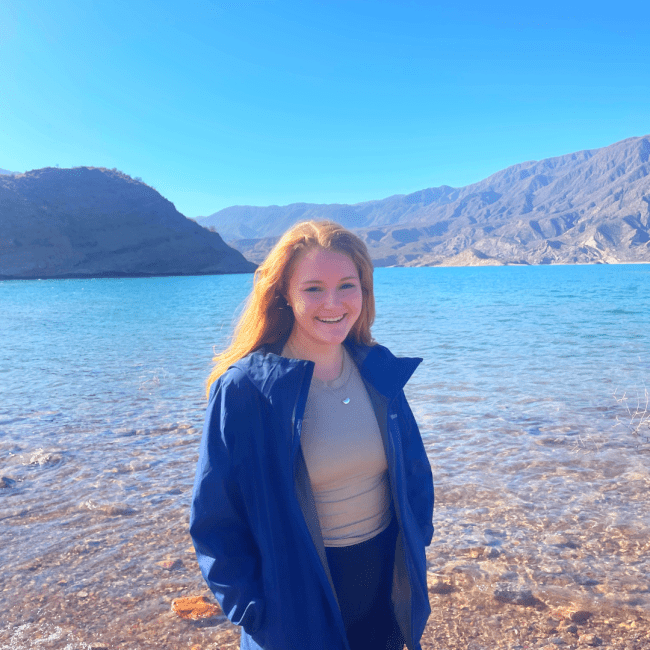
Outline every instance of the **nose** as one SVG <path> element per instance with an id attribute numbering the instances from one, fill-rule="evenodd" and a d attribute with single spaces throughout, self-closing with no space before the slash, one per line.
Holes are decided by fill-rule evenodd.
<path id="1" fill-rule="evenodd" d="M 324 305 L 329 308 L 332 307 L 336 307 L 340 302 L 338 294 L 339 293 L 335 290 L 325 292 L 324 301 Z"/>

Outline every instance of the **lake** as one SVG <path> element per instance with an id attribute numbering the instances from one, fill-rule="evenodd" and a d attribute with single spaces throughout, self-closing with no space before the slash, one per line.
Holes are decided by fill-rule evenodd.
<path id="1" fill-rule="evenodd" d="M 375 273 L 377 316 L 372 335 L 396 354 L 425 358 L 405 389 L 432 464 L 436 490 L 435 535 L 428 552 L 430 572 L 443 583 L 462 575 L 477 589 L 533 595 L 547 603 L 577 602 L 626 609 L 650 610 L 650 403 L 650 265 L 445 268 L 379 268 Z M 0 487 L 0 556 L 0 648 L 54 647 L 91 648 L 93 638 L 114 647 L 175 648 L 208 639 L 214 629 L 181 621 L 168 611 L 173 597 L 207 592 L 198 570 L 187 529 L 192 484 L 205 405 L 204 386 L 214 349 L 223 347 L 252 284 L 252 275 L 157 278 L 20 281 L 0 282 Z"/>

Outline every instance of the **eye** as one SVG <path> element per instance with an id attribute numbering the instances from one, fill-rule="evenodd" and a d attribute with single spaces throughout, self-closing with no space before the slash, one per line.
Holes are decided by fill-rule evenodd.
<path id="1" fill-rule="evenodd" d="M 316 292 L 321 290 L 320 287 L 314 286 L 305 289 L 305 291 L 310 292 Z"/>
<path id="2" fill-rule="evenodd" d="M 356 285 L 352 283 L 346 283 L 341 286 L 341 289 L 347 289 L 354 288 Z"/>

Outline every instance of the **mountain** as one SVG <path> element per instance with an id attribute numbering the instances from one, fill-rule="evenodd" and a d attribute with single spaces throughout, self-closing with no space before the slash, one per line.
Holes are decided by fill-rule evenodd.
<path id="1" fill-rule="evenodd" d="M 196 220 L 203 225 L 215 227 L 227 241 L 253 261 L 260 262 L 283 231 L 296 222 L 307 219 L 332 219 L 351 229 L 364 239 L 376 266 L 451 265 L 650 262 L 650 136 L 628 138 L 605 148 L 582 151 L 540 161 L 529 161 L 506 168 L 479 182 L 462 188 L 444 186 L 352 205 L 320 205 L 303 203 L 266 207 L 234 206 Z"/>
<path id="2" fill-rule="evenodd" d="M 19 172 L 14 172 L 2 169 L 0 169 L 0 175 L 14 175 L 18 173 Z"/>
<path id="3" fill-rule="evenodd" d="M 116 170 L 86 167 L 69 169 L 47 168 L 11 176 L 0 175 L 0 279 L 25 278 L 99 277 L 244 273 L 254 271 L 255 267 L 238 252 L 225 244 L 219 235 L 204 228 L 180 214 L 171 203 L 152 188 Z"/>

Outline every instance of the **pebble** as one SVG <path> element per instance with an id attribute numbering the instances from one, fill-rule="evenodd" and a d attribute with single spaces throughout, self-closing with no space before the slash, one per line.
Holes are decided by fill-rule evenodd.
<path id="1" fill-rule="evenodd" d="M 449 594 L 455 591 L 454 585 L 441 581 L 440 581 L 435 583 L 429 587 L 429 592 L 432 593 L 444 595 Z"/>
<path id="2" fill-rule="evenodd" d="M 588 611 L 584 610 L 579 610 L 571 613 L 570 618 L 572 622 L 579 624 L 585 623 L 592 615 L 592 613 Z"/>
<path id="3" fill-rule="evenodd" d="M 540 600 L 535 597 L 529 589 L 516 589 L 518 588 L 508 586 L 504 588 L 497 588 L 494 593 L 494 597 L 501 602 L 515 604 L 525 606 L 543 606 L 544 604 Z"/>
<path id="4" fill-rule="evenodd" d="M 573 541 L 564 535 L 548 535 L 545 540 L 547 544 L 563 548 L 574 550 L 578 549 L 580 546 L 579 544 Z"/>
<path id="5" fill-rule="evenodd" d="M 170 570 L 178 569 L 184 566 L 182 561 L 179 559 L 172 560 L 164 560 L 155 563 L 159 566 L 165 569 Z"/>
<path id="6" fill-rule="evenodd" d="M 585 644 L 593 647 L 602 645 L 603 641 L 601 638 L 594 634 L 589 633 L 589 634 L 580 635 L 579 640 L 580 644 Z"/>
<path id="7" fill-rule="evenodd" d="M 171 604 L 171 610 L 181 618 L 191 620 L 198 620 L 210 618 L 217 616 L 221 614 L 221 610 L 219 606 L 208 601 L 205 596 L 192 596 L 174 599 Z"/>
<path id="8" fill-rule="evenodd" d="M 490 546 L 485 547 L 481 546 L 479 547 L 472 547 L 466 550 L 466 551 L 470 558 L 479 560 L 486 559 L 494 559 L 500 556 L 501 554 L 497 549 Z"/>
<path id="9" fill-rule="evenodd" d="M 48 466 L 46 467 L 57 465 L 62 459 L 62 455 L 57 453 L 48 452 L 42 449 L 38 449 L 30 456 L 28 464 L 31 465 Z"/>

